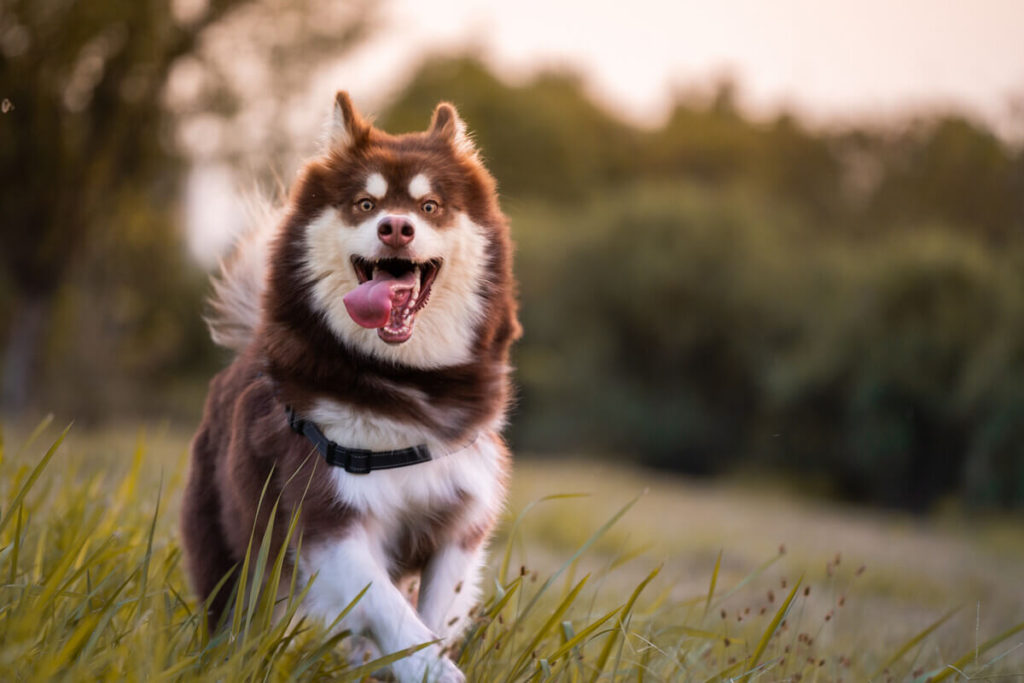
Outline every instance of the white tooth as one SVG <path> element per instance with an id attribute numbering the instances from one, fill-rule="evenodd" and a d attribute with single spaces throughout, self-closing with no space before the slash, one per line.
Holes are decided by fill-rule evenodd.
<path id="1" fill-rule="evenodd" d="M 419 294 L 421 278 L 420 277 L 420 265 L 414 266 L 414 271 L 416 275 L 413 289 L 412 293 L 411 302 L 415 302 Z"/>

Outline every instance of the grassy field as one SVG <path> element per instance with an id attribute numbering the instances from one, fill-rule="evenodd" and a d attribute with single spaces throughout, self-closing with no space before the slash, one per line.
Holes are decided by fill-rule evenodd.
<path id="1" fill-rule="evenodd" d="M 755 483 L 709 484 L 577 459 L 553 463 L 522 457 L 517 464 L 506 520 L 492 546 L 490 588 L 466 640 L 455 654 L 470 680 L 660 681 L 665 680 L 1024 680 L 1024 528 L 1019 519 L 971 519 L 950 512 L 929 520 L 848 508 Z M 294 615 L 294 599 L 278 605 L 248 584 L 228 627 L 211 637 L 183 578 L 176 523 L 189 434 L 173 427 L 150 425 L 95 432 L 73 429 L 55 449 L 61 430 L 52 425 L 36 435 L 9 430 L 0 451 L 0 676 L 6 680 L 361 680 L 384 664 L 378 660 L 353 671 L 344 659 L 345 633 L 332 635 Z M 248 564 L 253 574 L 275 580 L 278 559 L 261 554 L 257 536 Z M 300 598 L 304 586 L 293 585 L 289 593 Z"/>

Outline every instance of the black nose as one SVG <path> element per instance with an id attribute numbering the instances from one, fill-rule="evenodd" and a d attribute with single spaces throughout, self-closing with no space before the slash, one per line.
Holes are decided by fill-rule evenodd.
<path id="1" fill-rule="evenodd" d="M 415 235 L 415 227 L 409 219 L 399 216 L 384 216 L 378 223 L 378 237 L 385 244 L 394 248 L 400 248 L 405 246 L 411 242 Z"/>

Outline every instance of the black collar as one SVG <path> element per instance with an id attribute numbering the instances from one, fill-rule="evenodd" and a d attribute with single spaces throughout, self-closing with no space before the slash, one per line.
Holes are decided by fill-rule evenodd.
<path id="1" fill-rule="evenodd" d="M 313 443 L 329 465 L 343 468 L 347 472 L 353 474 L 367 474 L 374 470 L 390 469 L 412 465 L 433 460 L 428 447 L 424 444 L 398 450 L 384 451 L 375 451 L 344 447 L 328 439 L 320 428 L 314 422 L 298 418 L 291 406 L 286 406 L 289 425 L 296 432 L 303 435 Z"/>

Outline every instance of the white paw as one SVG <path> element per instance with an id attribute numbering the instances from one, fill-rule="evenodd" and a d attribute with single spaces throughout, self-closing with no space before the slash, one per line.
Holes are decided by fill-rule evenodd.
<path id="1" fill-rule="evenodd" d="M 396 678 L 401 683 L 421 683 L 425 680 L 429 683 L 465 683 L 466 679 L 464 675 L 448 657 L 442 655 L 437 648 L 431 647 L 410 656 L 393 664 L 392 668 Z"/>

